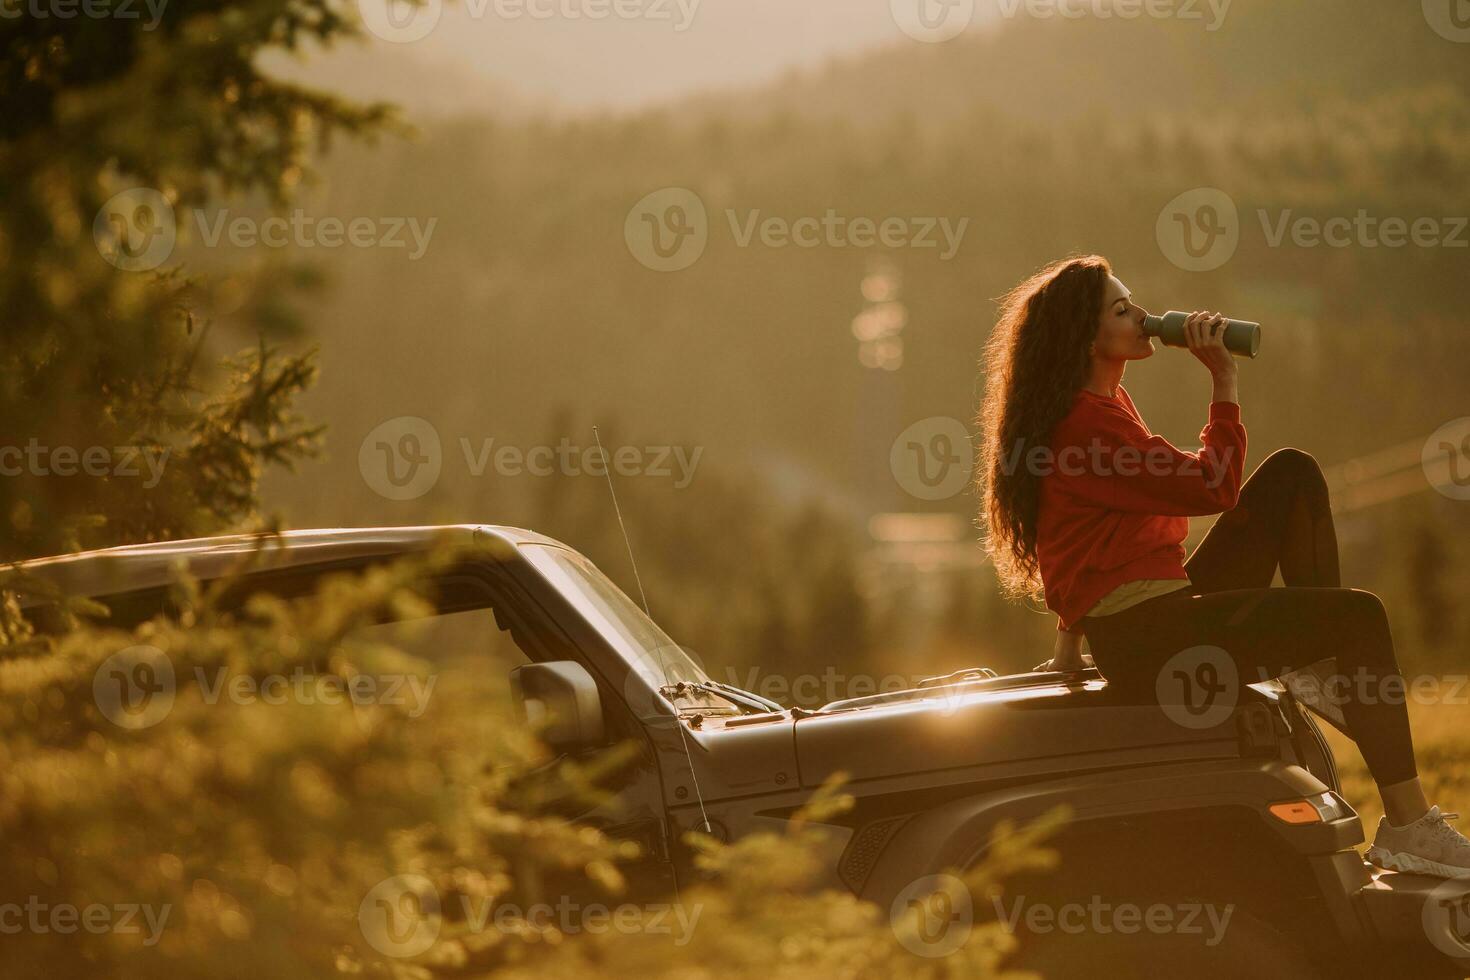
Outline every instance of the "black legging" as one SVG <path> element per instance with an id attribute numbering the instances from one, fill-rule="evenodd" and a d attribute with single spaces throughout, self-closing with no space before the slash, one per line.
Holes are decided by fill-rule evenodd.
<path id="1" fill-rule="evenodd" d="M 1260 682 L 1330 657 L 1336 657 L 1335 689 L 1346 696 L 1341 705 L 1346 724 L 1378 785 L 1391 785 L 1417 776 L 1407 714 L 1386 612 L 1379 598 L 1369 591 L 1341 588 L 1336 539 L 1325 482 L 1314 457 L 1298 449 L 1282 449 L 1265 460 L 1242 486 L 1236 507 L 1220 516 L 1185 564 L 1193 588 L 1153 598 L 1111 615 L 1082 618 L 1079 627 L 1087 636 L 1096 664 L 1111 685 L 1126 691 L 1154 694 L 1160 671 L 1177 652 L 1204 646 L 1219 648 L 1235 665 L 1240 684 Z M 1285 588 L 1269 587 L 1279 566 Z"/>

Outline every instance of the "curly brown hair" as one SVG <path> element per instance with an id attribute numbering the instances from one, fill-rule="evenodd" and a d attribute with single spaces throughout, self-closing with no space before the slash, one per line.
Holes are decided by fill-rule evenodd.
<path id="1" fill-rule="evenodd" d="M 986 377 L 986 395 L 977 418 L 977 430 L 981 435 L 976 472 L 977 492 L 982 502 L 980 520 L 987 532 L 986 547 L 1005 594 L 1016 599 L 1038 598 L 1042 592 L 1036 551 L 1041 475 L 1016 464 L 1034 447 L 1047 445 L 1054 426 L 1068 414 L 1077 393 L 1087 381 L 1090 364 L 1089 346 L 1096 335 L 1111 266 L 1101 255 L 1075 255 L 1049 264 L 1014 287 L 1002 299 L 997 324 L 986 343 L 981 367 Z"/>

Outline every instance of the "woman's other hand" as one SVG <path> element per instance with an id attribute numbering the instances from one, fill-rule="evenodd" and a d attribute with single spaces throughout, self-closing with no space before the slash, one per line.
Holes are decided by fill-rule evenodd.
<path id="1" fill-rule="evenodd" d="M 1083 633 L 1059 630 L 1052 658 L 1033 668 L 1034 671 L 1055 671 L 1060 672 L 1084 670 L 1094 666 L 1092 656 L 1082 653 Z"/>

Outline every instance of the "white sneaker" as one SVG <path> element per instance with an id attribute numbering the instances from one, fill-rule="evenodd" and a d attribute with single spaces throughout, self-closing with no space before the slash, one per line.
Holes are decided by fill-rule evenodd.
<path id="1" fill-rule="evenodd" d="M 1442 813 L 1438 806 L 1432 806 L 1425 816 L 1404 827 L 1394 827 L 1381 817 L 1373 845 L 1367 852 L 1368 861 L 1380 868 L 1450 878 L 1470 877 L 1470 841 L 1446 822 L 1459 817 L 1458 813 Z"/>

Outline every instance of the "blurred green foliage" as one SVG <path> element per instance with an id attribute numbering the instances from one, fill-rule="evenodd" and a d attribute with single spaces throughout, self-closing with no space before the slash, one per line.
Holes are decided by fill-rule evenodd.
<path id="1" fill-rule="evenodd" d="M 448 552 L 326 579 L 313 595 L 291 602 L 262 593 L 225 602 L 233 580 L 202 586 L 182 576 L 171 592 L 170 610 L 128 629 L 108 626 L 85 609 L 60 633 L 35 635 L 12 605 L 3 616 L 6 633 L 33 643 L 0 647 L 0 857 L 7 906 L 4 967 L 12 975 L 69 977 L 319 977 L 333 975 L 409 978 L 464 976 L 717 976 L 797 975 L 1002 976 L 998 963 L 1012 942 L 999 925 L 979 925 L 960 952 L 941 961 L 907 953 L 898 938 L 915 924 L 819 884 L 824 868 L 811 822 L 829 819 L 852 803 L 834 783 L 817 793 L 784 834 L 757 834 L 730 846 L 693 834 L 705 880 L 642 909 L 678 902 L 688 913 L 677 950 L 653 927 L 598 930 L 537 915 L 535 901 L 617 905 L 638 846 L 571 822 L 559 810 L 597 805 L 629 757 L 624 745 L 590 758 L 556 758 L 513 713 L 504 689 L 505 653 L 467 659 L 461 671 L 374 638 L 380 625 L 430 614 L 428 577 L 454 557 Z M 353 677 L 439 677 L 433 700 L 422 712 L 385 698 L 340 702 L 222 696 L 213 676 L 256 681 L 302 674 L 347 685 Z M 170 699 L 162 715 L 130 727 L 98 692 L 118 654 L 143 645 L 171 666 Z M 999 827 L 986 859 L 957 872 L 978 895 L 997 894 L 1004 875 L 1050 867 L 1055 858 L 1040 844 L 1065 816 L 1058 813 L 1024 830 Z M 113 909 L 98 930 L 55 918 L 55 909 Z M 376 925 L 374 901 L 386 893 L 412 926 Z M 433 929 L 422 948 L 404 939 L 418 928 Z M 400 905 L 419 891 L 437 904 Z M 145 910 L 122 921 L 123 908 Z"/>
<path id="2" fill-rule="evenodd" d="M 302 180 L 305 155 L 337 131 L 366 132 L 387 118 L 383 107 L 360 107 L 261 76 L 253 58 L 266 45 L 294 49 L 309 37 L 325 43 L 351 30 L 331 3 L 267 1 L 253 4 L 216 3 L 164 4 L 156 27 L 137 5 L 104 3 L 60 17 L 44 8 L 10 10 L 0 23 L 0 299 L 6 341 L 0 353 L 0 416 L 5 419 L 6 445 L 42 450 L 0 482 L 0 558 L 17 559 L 88 546 L 199 534 L 256 517 L 256 484 L 263 465 L 288 464 L 310 453 L 319 430 L 296 415 L 291 402 L 316 376 L 311 355 L 274 349 L 293 327 L 281 297 L 312 282 L 312 276 L 282 263 L 255 263 L 207 285 L 178 262 L 129 272 L 107 261 L 105 203 L 133 187 L 155 191 L 164 208 L 184 208 L 217 194 L 255 192 L 280 201 Z M 118 447 L 136 447 L 166 460 L 156 484 L 117 470 L 72 473 L 53 453 L 83 454 L 95 446 L 119 457 Z M 143 234 L 172 235 L 171 213 L 128 213 Z M 236 362 L 220 363 L 220 345 L 243 346 L 256 351 Z M 209 344 L 210 328 L 221 319 L 223 335 Z"/>

